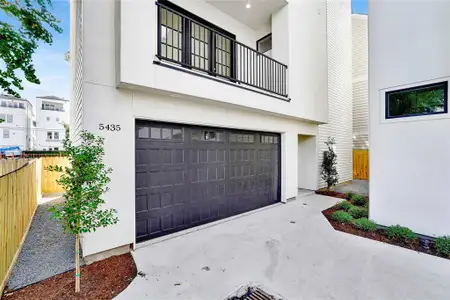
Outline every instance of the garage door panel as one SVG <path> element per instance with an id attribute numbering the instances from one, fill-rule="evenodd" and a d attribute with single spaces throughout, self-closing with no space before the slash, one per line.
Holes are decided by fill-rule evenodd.
<path id="1" fill-rule="evenodd" d="M 279 135 L 275 134 L 190 126 L 141 121 L 136 122 L 136 231 L 137 241 L 149 239 L 259 208 L 279 201 Z"/>

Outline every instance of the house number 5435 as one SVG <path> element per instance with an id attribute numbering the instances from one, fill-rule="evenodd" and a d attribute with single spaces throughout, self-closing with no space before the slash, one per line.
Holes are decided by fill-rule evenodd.
<path id="1" fill-rule="evenodd" d="M 121 126 L 116 124 L 101 124 L 103 123 L 99 124 L 99 130 L 104 131 L 102 130 L 111 131 L 119 131 L 121 130 Z"/>

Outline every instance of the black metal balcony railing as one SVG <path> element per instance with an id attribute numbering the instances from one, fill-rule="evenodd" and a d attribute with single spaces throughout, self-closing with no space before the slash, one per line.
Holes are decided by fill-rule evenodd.
<path id="1" fill-rule="evenodd" d="M 172 62 L 187 68 L 204 72 L 211 76 L 221 77 L 237 84 L 242 84 L 284 97 L 288 97 L 287 88 L 287 66 L 251 48 L 235 40 L 232 36 L 192 18 L 157 1 L 158 11 L 158 27 L 157 36 L 158 40 L 157 57 L 161 60 Z"/>

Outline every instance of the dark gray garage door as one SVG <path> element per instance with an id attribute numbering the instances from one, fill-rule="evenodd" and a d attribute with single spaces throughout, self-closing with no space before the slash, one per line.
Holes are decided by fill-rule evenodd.
<path id="1" fill-rule="evenodd" d="M 137 241 L 146 240 L 263 207 L 280 201 L 280 135 L 271 133 L 251 132 L 214 128 L 209 128 L 143 121 L 137 121 L 136 126 L 136 229 Z"/>

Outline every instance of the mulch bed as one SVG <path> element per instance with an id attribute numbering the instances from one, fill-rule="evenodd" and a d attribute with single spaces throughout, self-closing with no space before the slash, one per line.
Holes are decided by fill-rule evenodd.
<path id="1" fill-rule="evenodd" d="M 62 299 L 66 300 L 77 299 L 92 299 L 101 300 L 112 299 L 125 289 L 131 282 L 136 277 L 137 271 L 131 254 L 127 253 L 119 256 L 115 256 L 83 267 L 81 269 L 81 290 L 77 295 L 74 291 L 75 286 L 74 275 L 74 271 L 70 271 L 47 279 L 19 290 L 3 295 L 2 300 L 19 300 L 23 299 L 46 300 L 56 300 Z"/>
<path id="2" fill-rule="evenodd" d="M 437 252 L 432 243 L 430 243 L 429 247 L 430 249 L 423 248 L 421 244 L 419 239 L 413 242 L 398 241 L 389 239 L 385 234 L 383 229 L 378 229 L 373 232 L 368 232 L 361 230 L 357 228 L 352 224 L 348 223 L 341 223 L 337 222 L 332 219 L 332 215 L 335 211 L 340 210 L 335 206 L 327 209 L 321 212 L 327 219 L 333 227 L 336 230 L 347 233 L 378 241 L 402 247 L 408 249 L 432 255 L 448 259 L 450 258 L 442 256 Z"/>
<path id="3" fill-rule="evenodd" d="M 333 197 L 342 199 L 346 199 L 347 198 L 347 194 L 345 193 L 335 191 L 331 190 L 332 191 L 322 190 L 316 190 L 315 193 L 318 194 Z M 370 199 L 367 196 L 363 198 Z"/>

